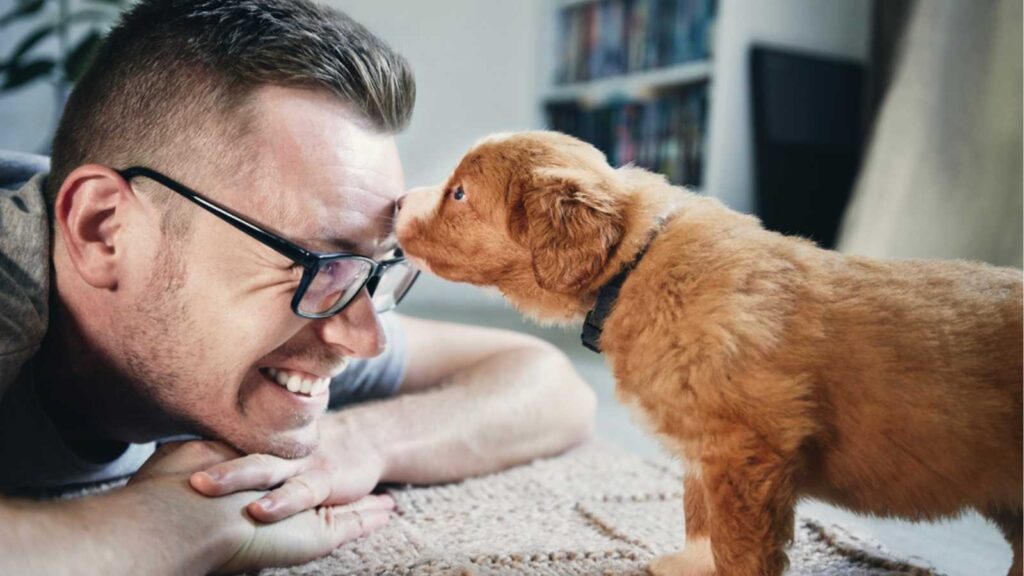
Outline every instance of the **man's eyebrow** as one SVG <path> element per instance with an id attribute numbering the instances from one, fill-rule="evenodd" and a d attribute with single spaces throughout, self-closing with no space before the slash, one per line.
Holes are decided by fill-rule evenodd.
<path id="1" fill-rule="evenodd" d="M 304 239 L 299 241 L 299 244 L 315 251 L 334 252 L 342 252 L 359 253 L 359 243 L 345 238 L 319 238 L 315 239 Z"/>

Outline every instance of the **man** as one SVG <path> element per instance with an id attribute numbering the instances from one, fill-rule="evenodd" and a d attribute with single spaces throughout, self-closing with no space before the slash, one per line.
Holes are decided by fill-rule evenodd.
<path id="1" fill-rule="evenodd" d="M 393 503 L 387 496 L 367 496 L 379 482 L 431 483 L 482 474 L 563 450 L 590 434 L 595 398 L 561 354 L 533 339 L 509 333 L 379 314 L 402 296 L 412 278 L 394 248 L 391 217 L 404 185 L 393 136 L 407 124 L 415 97 L 412 76 L 404 60 L 351 19 L 301 0 L 142 0 L 115 27 L 67 104 L 54 144 L 51 172 L 0 196 L 0 488 L 7 493 L 96 482 L 132 475 L 129 485 L 104 495 L 53 503 L 0 499 L 0 574 L 227 572 L 307 561 L 383 524 Z M 163 446 L 151 457 L 154 441 L 185 434 L 211 439 Z"/>

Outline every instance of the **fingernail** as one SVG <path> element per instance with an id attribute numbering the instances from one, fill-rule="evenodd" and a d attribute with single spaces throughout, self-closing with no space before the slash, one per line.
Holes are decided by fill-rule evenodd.
<path id="1" fill-rule="evenodd" d="M 219 482 L 222 478 L 222 473 L 218 471 L 214 470 L 208 470 L 208 471 L 201 472 L 206 475 L 214 482 Z"/>
<path id="2" fill-rule="evenodd" d="M 275 504 L 272 499 L 266 498 L 262 498 L 253 503 L 260 508 L 265 512 L 270 512 L 274 508 Z"/>
<path id="3" fill-rule="evenodd" d="M 390 508 L 394 508 L 396 505 L 396 501 L 390 494 L 384 494 L 379 496 L 379 498 L 382 503 Z"/>

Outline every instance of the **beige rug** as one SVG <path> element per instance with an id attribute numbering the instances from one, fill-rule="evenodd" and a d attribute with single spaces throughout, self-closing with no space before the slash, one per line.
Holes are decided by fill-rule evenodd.
<path id="1" fill-rule="evenodd" d="M 260 576 L 279 576 L 296 574 L 409 575 L 517 574 L 530 575 L 643 575 L 651 558 L 676 551 L 683 541 L 682 482 L 675 466 L 655 464 L 605 444 L 593 443 L 563 455 L 497 474 L 448 485 L 390 489 L 397 502 L 397 512 L 386 527 L 364 539 L 341 546 L 329 556 L 301 566 L 261 571 Z M 833 526 L 827 526 L 808 518 L 798 518 L 794 543 L 789 552 L 791 566 L 788 574 L 834 576 L 896 574 L 933 574 L 928 570 L 893 558 L 878 545 Z"/>

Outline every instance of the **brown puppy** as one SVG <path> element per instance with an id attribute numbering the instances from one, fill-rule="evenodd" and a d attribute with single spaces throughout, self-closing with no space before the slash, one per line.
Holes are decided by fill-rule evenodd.
<path id="1" fill-rule="evenodd" d="M 1013 575 L 1022 573 L 1022 272 L 969 262 L 879 261 L 819 249 L 809 242 L 764 230 L 756 219 L 667 184 L 662 177 L 634 168 L 611 169 L 596 148 L 557 133 L 529 132 L 488 138 L 469 151 L 444 186 L 413 191 L 403 200 L 397 235 L 407 254 L 443 278 L 499 288 L 518 309 L 539 321 L 576 322 L 594 305 L 597 291 L 625 268 L 634 265 L 606 322 L 600 344 L 614 371 L 619 399 L 637 406 L 668 446 L 688 463 L 685 484 L 686 545 L 681 553 L 652 563 L 655 574 L 776 575 L 786 567 L 785 547 L 793 535 L 794 505 L 800 497 L 815 497 L 858 512 L 920 520 L 939 519 L 974 508 L 998 525 L 1014 549 Z"/>

